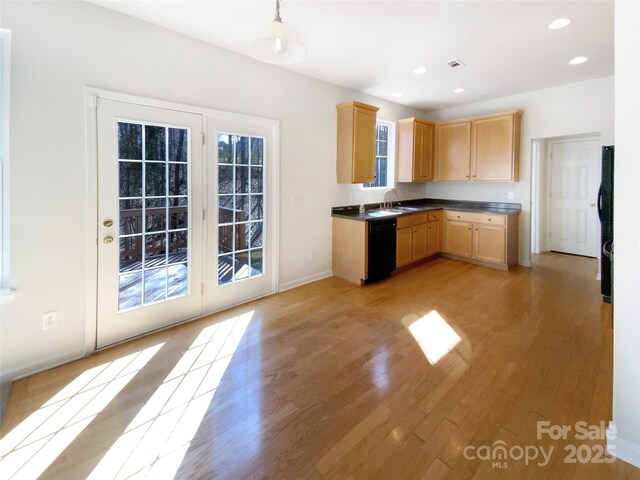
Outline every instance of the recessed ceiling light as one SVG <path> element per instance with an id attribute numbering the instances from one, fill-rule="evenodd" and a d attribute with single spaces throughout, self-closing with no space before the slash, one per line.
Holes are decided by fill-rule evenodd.
<path id="1" fill-rule="evenodd" d="M 462 93 L 466 90 L 463 88 L 456 88 L 456 89 L 452 91 L 455 93 Z"/>
<path id="2" fill-rule="evenodd" d="M 563 28 L 567 26 L 571 23 L 571 19 L 565 18 L 558 18 L 549 24 L 547 28 L 551 30 L 559 29 Z"/>
<path id="3" fill-rule="evenodd" d="M 417 67 L 414 71 L 414 74 L 418 74 L 418 75 L 426 73 L 429 70 L 425 67 L 423 66 L 419 66 L 421 67 Z"/>
<path id="4" fill-rule="evenodd" d="M 588 57 L 582 56 L 577 56 L 569 61 L 569 64 L 574 65 L 576 65 L 584 63 L 588 61 Z"/>
<path id="5" fill-rule="evenodd" d="M 396 98 L 401 97 L 402 95 L 402 93 L 398 92 L 394 93 L 391 95 Z"/>

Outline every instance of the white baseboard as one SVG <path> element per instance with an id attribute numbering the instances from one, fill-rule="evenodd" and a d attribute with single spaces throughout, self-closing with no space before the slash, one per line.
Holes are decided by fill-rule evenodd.
<path id="1" fill-rule="evenodd" d="M 29 376 L 78 360 L 87 356 L 82 352 L 64 357 L 57 355 L 31 362 L 12 369 L 0 372 L 0 376 L 2 383 L 16 381 Z M 333 272 L 330 270 L 305 277 L 289 282 L 280 285 L 279 291 L 285 291 L 296 287 L 332 276 Z M 253 298 L 247 299 L 237 304 L 226 306 L 222 309 L 204 314 L 196 318 L 192 318 L 160 329 L 161 330 L 174 327 L 180 324 L 209 316 L 223 310 L 227 310 L 276 292 L 266 292 Z M 155 331 L 144 334 L 156 333 Z M 130 338 L 125 341 L 130 341 Z M 87 354 L 94 353 L 93 351 Z"/>
<path id="2" fill-rule="evenodd" d="M 640 468 L 640 445 L 635 444 L 617 436 L 617 434 L 611 432 L 618 432 L 613 422 L 610 422 L 607 432 L 607 452 L 611 455 L 632 465 Z"/>
<path id="3" fill-rule="evenodd" d="M 85 357 L 84 352 L 66 357 L 60 357 L 59 355 L 37 360 L 28 364 L 6 371 L 2 371 L 2 383 L 7 382 L 13 382 L 38 373 L 75 361 Z"/>
<path id="4" fill-rule="evenodd" d="M 281 292 L 300 286 L 329 277 L 333 276 L 332 270 L 327 271 L 305 277 L 292 281 L 284 283 L 280 285 L 279 292 Z"/>

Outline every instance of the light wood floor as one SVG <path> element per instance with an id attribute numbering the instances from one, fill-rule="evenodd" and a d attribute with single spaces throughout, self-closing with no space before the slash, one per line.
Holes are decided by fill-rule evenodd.
<path id="1" fill-rule="evenodd" d="M 506 273 L 441 258 L 361 289 L 332 277 L 212 317 L 168 330 L 14 383 L 3 428 L 3 463 L 20 477 L 38 476 L 64 479 L 134 477 L 197 479 L 471 479 L 610 479 L 640 478 L 640 470 L 618 460 L 611 464 L 564 464 L 565 444 L 582 445 L 570 435 L 568 443 L 536 438 L 536 422 L 547 420 L 553 424 L 572 425 L 582 420 L 594 425 L 611 419 L 612 339 L 609 308 L 600 302 L 596 260 L 557 254 L 538 255 L 535 268 Z M 507 469 L 492 468 L 491 461 L 467 460 L 463 453 L 466 446 L 489 446 L 500 440 L 511 446 L 556 447 L 547 466 L 507 459 Z M 596 439 L 586 444 L 601 449 L 605 442 Z"/>

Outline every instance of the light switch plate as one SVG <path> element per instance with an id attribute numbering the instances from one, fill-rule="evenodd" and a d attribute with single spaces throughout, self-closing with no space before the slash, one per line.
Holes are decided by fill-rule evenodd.
<path id="1" fill-rule="evenodd" d="M 57 327 L 58 323 L 57 317 L 58 311 L 54 311 L 46 312 L 42 314 L 42 329 L 45 330 L 51 329 Z"/>

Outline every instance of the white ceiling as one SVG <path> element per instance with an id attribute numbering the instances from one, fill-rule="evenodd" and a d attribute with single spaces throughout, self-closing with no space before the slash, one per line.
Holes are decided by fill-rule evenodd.
<path id="1" fill-rule="evenodd" d="M 282 0 L 280 16 L 309 51 L 304 61 L 286 68 L 342 86 L 413 107 L 429 110 L 469 103 L 614 74 L 613 1 L 350 1 Z M 94 3 L 247 55 L 250 44 L 273 18 L 275 1 L 132 1 L 90 0 Z M 573 22 L 562 30 L 548 30 L 547 25 L 557 17 L 569 17 Z M 454 70 L 445 64 L 453 58 L 460 58 L 468 67 Z M 588 56 L 589 62 L 574 67 L 567 62 L 577 55 Z M 415 75 L 412 70 L 422 65 L 430 69 L 425 75 Z M 452 92 L 458 86 L 466 89 L 461 95 Z M 400 91 L 403 95 L 397 99 L 391 95 Z"/>

